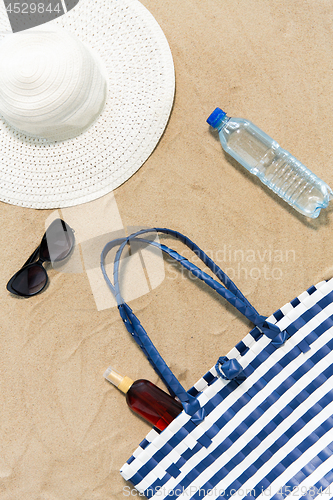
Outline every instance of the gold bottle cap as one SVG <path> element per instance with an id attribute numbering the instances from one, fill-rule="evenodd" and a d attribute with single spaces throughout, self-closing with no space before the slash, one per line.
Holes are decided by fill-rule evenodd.
<path id="1" fill-rule="evenodd" d="M 127 393 L 130 388 L 134 382 L 132 379 L 126 376 L 124 378 L 123 376 L 119 374 L 110 367 L 109 367 L 104 374 L 104 377 L 115 386 L 124 393 Z"/>

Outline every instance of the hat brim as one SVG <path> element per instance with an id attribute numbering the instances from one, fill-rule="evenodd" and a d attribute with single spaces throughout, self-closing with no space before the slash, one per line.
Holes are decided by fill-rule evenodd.
<path id="1" fill-rule="evenodd" d="M 103 112 L 88 130 L 75 138 L 66 141 L 51 143 L 41 139 L 28 137 L 13 129 L 0 118 L 0 138 L 2 157 L 0 164 L 0 200 L 18 206 L 41 209 L 62 208 L 82 204 L 96 199 L 112 191 L 131 177 L 150 156 L 162 135 L 168 121 L 174 99 L 175 79 L 172 55 L 167 41 L 159 25 L 147 9 L 136 0 L 80 0 L 76 7 L 61 17 L 42 26 L 44 30 L 60 26 L 72 33 L 94 50 L 101 57 L 108 74 L 108 96 Z M 8 29 L 8 19 L 5 11 L 0 13 L 0 30 Z"/>

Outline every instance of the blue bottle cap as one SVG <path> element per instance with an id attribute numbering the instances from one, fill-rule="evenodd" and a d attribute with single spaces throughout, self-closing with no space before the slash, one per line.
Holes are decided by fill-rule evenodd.
<path id="1" fill-rule="evenodd" d="M 211 126 L 216 129 L 220 125 L 224 118 L 225 118 L 226 114 L 224 111 L 217 107 L 209 117 L 207 120 L 207 123 Z"/>

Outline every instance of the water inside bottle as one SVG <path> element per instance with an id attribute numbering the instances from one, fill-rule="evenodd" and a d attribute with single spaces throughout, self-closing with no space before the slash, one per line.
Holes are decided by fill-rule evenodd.
<path id="1" fill-rule="evenodd" d="M 262 159 L 269 149 L 269 146 L 252 133 L 245 128 L 236 128 L 228 137 L 228 147 L 241 157 L 248 165 L 246 168 L 250 168 L 251 169 L 256 168 L 260 161 Z"/>
<path id="2" fill-rule="evenodd" d="M 227 146 L 242 159 L 242 164 L 249 170 L 260 178 L 260 180 L 295 208 L 304 215 L 314 217 L 319 210 L 327 205 L 331 193 L 327 185 L 318 179 L 300 162 L 286 151 L 280 148 L 274 148 L 261 137 L 246 128 L 237 128 L 228 135 Z"/>
<path id="3" fill-rule="evenodd" d="M 310 175 L 306 175 L 302 164 L 293 158 L 288 157 L 288 155 L 283 153 L 273 154 L 276 152 L 272 151 L 267 156 L 272 158 L 264 165 L 263 178 L 263 182 L 273 189 L 273 190 L 305 215 L 313 214 L 324 206 L 328 194 L 322 190 L 322 186 L 313 180 Z"/>

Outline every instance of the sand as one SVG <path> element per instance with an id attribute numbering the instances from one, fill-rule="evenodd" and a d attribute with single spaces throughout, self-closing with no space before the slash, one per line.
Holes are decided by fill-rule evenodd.
<path id="1" fill-rule="evenodd" d="M 127 408 L 123 395 L 103 379 L 104 370 L 110 365 L 134 379 L 145 378 L 164 387 L 125 328 L 108 291 L 99 281 L 98 256 L 109 233 L 153 226 L 173 228 L 189 236 L 225 270 L 261 314 L 268 315 L 312 285 L 333 275 L 332 206 L 322 212 L 317 220 L 309 220 L 299 214 L 223 153 L 217 136 L 209 130 L 206 119 L 216 106 L 222 107 L 229 115 L 247 118 L 261 128 L 329 184 L 333 185 L 332 151 L 333 79 L 333 11 L 327 2 L 274 0 L 167 0 L 163 2 L 142 0 L 162 27 L 170 45 L 176 69 L 176 96 L 169 123 L 161 140 L 152 155 L 136 174 L 114 192 L 78 210 L 64 210 L 59 213 L 76 228 L 78 250 L 63 270 L 49 268 L 50 285 L 42 294 L 28 300 L 12 297 L 4 285 L 39 243 L 48 221 L 59 214 L 55 211 L 26 209 L 0 203 L 1 348 L 0 353 L 1 388 L 0 393 L 0 500 L 120 500 L 135 493 L 119 474 L 119 470 L 151 428 Z M 127 294 L 130 304 L 168 364 L 187 389 L 249 332 L 251 324 L 221 298 L 166 259 L 145 255 L 146 271 L 136 253 L 136 268 L 133 263 L 124 268 Z M 190 252 L 171 238 L 161 238 L 168 244 L 190 258 Z M 86 239 L 93 239 L 92 248 L 87 248 Z"/>

